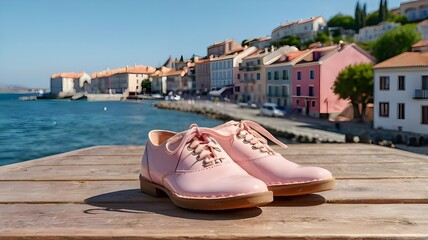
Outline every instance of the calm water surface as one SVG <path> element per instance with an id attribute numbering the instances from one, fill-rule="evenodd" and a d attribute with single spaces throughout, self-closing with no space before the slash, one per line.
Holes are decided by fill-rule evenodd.
<path id="1" fill-rule="evenodd" d="M 18 101 L 19 94 L 0 94 L 0 165 L 4 165 L 42 157 L 86 147 L 98 145 L 144 145 L 149 131 L 155 129 L 165 129 L 175 131 L 181 131 L 188 128 L 191 123 L 196 123 L 201 126 L 212 127 L 222 122 L 197 115 L 179 112 L 157 109 L 153 107 L 153 101 L 146 101 L 141 103 L 119 102 L 97 102 L 58 100 Z"/>

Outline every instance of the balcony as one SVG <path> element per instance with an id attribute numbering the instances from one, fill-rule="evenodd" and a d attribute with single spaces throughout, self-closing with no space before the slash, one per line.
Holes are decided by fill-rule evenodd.
<path id="1" fill-rule="evenodd" d="M 241 66 L 240 68 L 239 66 L 239 71 L 258 71 L 262 68 L 259 66 Z"/>
<path id="2" fill-rule="evenodd" d="M 241 83 L 253 83 L 254 84 L 256 82 L 255 79 L 242 79 L 238 81 Z"/>
<path id="3" fill-rule="evenodd" d="M 428 99 L 428 89 L 424 90 L 425 89 L 416 89 L 415 92 L 414 99 Z"/>

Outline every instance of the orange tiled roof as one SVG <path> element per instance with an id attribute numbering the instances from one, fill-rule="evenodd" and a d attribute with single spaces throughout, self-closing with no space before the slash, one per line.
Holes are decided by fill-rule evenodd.
<path id="1" fill-rule="evenodd" d="M 428 46 L 428 40 L 421 40 L 419 41 L 413 45 L 412 44 L 412 48 L 423 47 Z"/>
<path id="2" fill-rule="evenodd" d="M 206 59 L 200 59 L 196 62 L 194 63 L 196 64 L 200 64 L 205 63 L 210 61 L 210 59 L 208 58 L 204 58 Z"/>
<path id="3" fill-rule="evenodd" d="M 54 78 L 80 78 L 84 73 L 85 72 L 78 73 L 70 72 L 66 72 L 64 73 L 56 73 L 51 75 L 52 80 Z"/>
<path id="4" fill-rule="evenodd" d="M 378 64 L 374 66 L 374 69 L 387 68 L 411 67 L 427 67 L 428 65 L 428 53 L 410 52 L 406 52 L 394 57 L 393 57 Z"/>
<path id="5" fill-rule="evenodd" d="M 154 68 L 149 66 L 145 66 L 141 65 L 142 66 L 134 66 L 128 67 L 128 66 L 116 69 L 109 70 L 105 70 L 100 72 L 96 72 L 91 75 L 92 78 L 99 78 L 108 77 L 117 74 L 127 73 L 144 74 L 150 74 L 155 72 L 157 70 Z"/>
<path id="6" fill-rule="evenodd" d="M 165 67 L 161 67 L 161 69 L 159 69 L 152 73 L 151 76 L 154 77 L 158 76 L 159 77 L 164 77 L 168 76 L 179 75 L 184 76 L 187 72 L 187 68 L 181 70 L 177 70 L 170 68 Z"/>

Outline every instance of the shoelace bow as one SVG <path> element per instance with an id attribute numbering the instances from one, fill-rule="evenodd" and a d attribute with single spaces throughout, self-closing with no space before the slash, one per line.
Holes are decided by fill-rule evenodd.
<path id="1" fill-rule="evenodd" d="M 209 136 L 214 136 L 222 138 L 226 137 L 220 134 L 215 131 L 208 128 L 199 128 L 196 124 L 192 124 L 188 131 L 177 135 L 168 140 L 166 147 L 167 151 L 172 155 L 176 153 L 181 149 L 187 144 L 190 143 L 187 147 L 188 150 L 193 152 L 191 153 L 196 156 L 196 161 L 202 161 L 203 166 L 206 167 L 210 166 L 214 164 L 222 162 L 223 158 L 217 156 L 215 151 L 222 151 L 215 145 L 217 145 Z M 181 141 L 179 145 L 174 149 L 170 150 L 170 146 L 178 142 Z"/>
<path id="2" fill-rule="evenodd" d="M 267 138 L 278 145 L 286 149 L 289 147 L 277 139 L 270 133 L 264 128 L 255 122 L 247 120 L 244 120 L 238 123 L 238 129 L 236 134 L 239 138 L 244 139 L 244 143 L 248 143 L 252 145 L 252 149 L 257 150 L 257 149 L 262 152 L 266 152 L 272 155 L 276 152 L 268 145 L 267 140 L 263 136 Z"/>

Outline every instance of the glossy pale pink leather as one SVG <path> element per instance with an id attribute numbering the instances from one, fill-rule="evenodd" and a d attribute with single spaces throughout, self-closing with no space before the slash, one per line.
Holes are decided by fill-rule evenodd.
<path id="1" fill-rule="evenodd" d="M 263 136 L 285 148 L 288 147 L 278 140 L 265 129 L 256 123 L 251 121 L 243 121 L 239 122 L 231 121 L 213 128 L 224 137 L 220 138 L 214 137 L 217 141 L 237 164 L 251 175 L 264 181 L 268 186 L 272 186 L 303 183 L 332 179 L 332 175 L 328 170 L 317 167 L 308 167 L 299 165 L 286 159 L 280 154 L 275 152 L 267 143 Z"/>
<path id="2" fill-rule="evenodd" d="M 184 198 L 197 198 L 210 199 L 231 197 L 256 193 L 268 192 L 266 184 L 260 180 L 251 176 L 235 163 L 222 148 L 213 139 L 214 135 L 218 139 L 226 139 L 212 129 L 202 128 L 192 125 L 190 129 L 184 132 L 177 134 L 173 132 L 157 130 L 151 131 L 146 145 L 142 163 L 141 173 L 142 177 L 152 182 L 163 186 L 177 196 Z"/>

